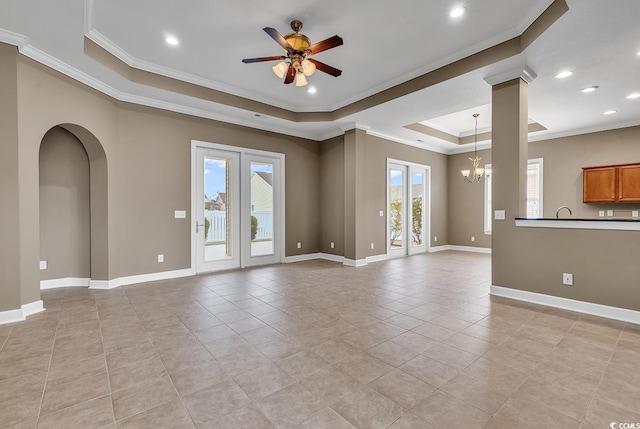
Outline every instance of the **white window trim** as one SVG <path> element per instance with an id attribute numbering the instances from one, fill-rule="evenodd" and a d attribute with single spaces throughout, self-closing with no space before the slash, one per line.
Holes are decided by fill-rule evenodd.
<path id="1" fill-rule="evenodd" d="M 485 182 L 484 197 L 484 231 L 485 235 L 491 235 L 492 221 L 493 215 L 489 212 L 488 201 L 488 191 L 491 184 L 491 180 L 492 168 L 491 164 L 485 164 L 485 171 L 489 172 L 486 176 Z M 536 158 L 527 160 L 527 164 L 539 164 L 539 216 L 540 218 L 544 217 L 543 205 L 544 197 L 543 191 L 544 185 L 544 167 L 543 158 Z M 493 194 L 492 199 L 493 201 Z"/>

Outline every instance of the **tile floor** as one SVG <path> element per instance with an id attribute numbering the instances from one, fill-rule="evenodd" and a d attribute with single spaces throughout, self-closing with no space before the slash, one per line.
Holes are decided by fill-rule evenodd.
<path id="1" fill-rule="evenodd" d="M 441 428 L 560 428 L 607 429 L 611 422 L 640 422 L 640 326 L 489 297 L 490 257 L 486 255 L 444 252 L 380 262 L 356 269 L 325 261 L 310 261 L 128 286 L 106 292 L 72 288 L 42 291 L 47 310 L 20 323 L 0 326 L 0 428 L 365 428 Z"/>

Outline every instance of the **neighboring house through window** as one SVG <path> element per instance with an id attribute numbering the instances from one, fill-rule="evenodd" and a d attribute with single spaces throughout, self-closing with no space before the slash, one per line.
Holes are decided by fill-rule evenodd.
<path id="1" fill-rule="evenodd" d="M 539 218 L 543 216 L 543 158 L 537 158 L 528 160 L 527 171 L 527 209 L 526 218 Z M 486 174 L 485 185 L 484 230 L 485 234 L 491 234 L 492 220 L 492 171 L 491 164 L 486 164 L 485 169 Z"/>

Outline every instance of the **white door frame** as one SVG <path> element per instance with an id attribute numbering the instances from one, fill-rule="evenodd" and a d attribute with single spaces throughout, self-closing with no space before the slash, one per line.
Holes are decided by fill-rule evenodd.
<path id="1" fill-rule="evenodd" d="M 390 258 L 420 253 L 430 252 L 431 246 L 430 242 L 431 230 L 431 166 L 391 158 L 387 158 L 385 177 L 386 177 L 386 208 L 387 212 L 386 227 L 386 247 L 387 257 Z M 417 169 L 425 171 L 424 182 L 424 189 L 426 194 L 426 198 L 424 202 L 423 219 L 423 227 L 425 248 L 417 251 L 413 250 L 411 244 L 408 221 L 405 209 L 405 229 L 407 229 L 407 243 L 404 254 L 401 255 L 396 252 L 391 252 L 389 239 L 390 233 L 389 211 L 390 203 L 389 180 L 389 172 L 390 164 L 395 164 L 401 166 L 406 167 L 406 181 L 410 186 L 411 180 L 411 172 Z M 405 186 L 405 201 L 410 201 L 410 197 L 409 186 Z"/>
<path id="2" fill-rule="evenodd" d="M 275 152 L 271 152 L 195 140 L 191 140 L 191 214 L 189 217 L 190 221 L 191 241 L 191 272 L 197 273 L 197 248 L 198 242 L 196 234 L 195 214 L 197 210 L 197 197 L 196 192 L 197 186 L 197 148 L 201 148 L 217 150 L 229 152 L 237 152 L 240 156 L 240 167 L 243 163 L 245 158 L 252 155 L 280 160 L 279 178 L 274 177 L 274 183 L 279 182 L 280 184 L 279 195 L 276 202 L 274 198 L 274 213 L 278 211 L 278 215 L 274 219 L 274 246 L 275 262 L 284 263 L 285 238 L 285 154 Z M 240 267 L 244 269 L 246 261 L 243 254 L 247 251 L 241 244 L 240 249 Z M 241 173 L 240 178 L 240 189 L 243 189 L 244 183 L 251 179 L 248 177 L 243 177 Z M 241 236 L 250 232 L 241 227 Z"/>

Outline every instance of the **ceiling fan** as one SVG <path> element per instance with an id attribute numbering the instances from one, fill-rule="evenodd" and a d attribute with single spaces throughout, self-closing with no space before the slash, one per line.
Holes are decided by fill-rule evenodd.
<path id="1" fill-rule="evenodd" d="M 311 76 L 317 69 L 338 78 L 343 71 L 311 58 L 311 56 L 326 50 L 339 46 L 343 44 L 342 38 L 336 35 L 317 43 L 311 45 L 309 38 L 300 32 L 304 23 L 298 20 L 293 20 L 290 24 L 293 32 L 282 36 L 275 28 L 267 27 L 262 29 L 279 44 L 286 51 L 286 55 L 243 59 L 242 63 L 251 63 L 269 61 L 283 60 L 275 66 L 271 68 L 279 78 L 284 78 L 284 84 L 290 84 L 295 80 L 297 86 L 303 86 L 307 85 L 306 76 Z"/>

